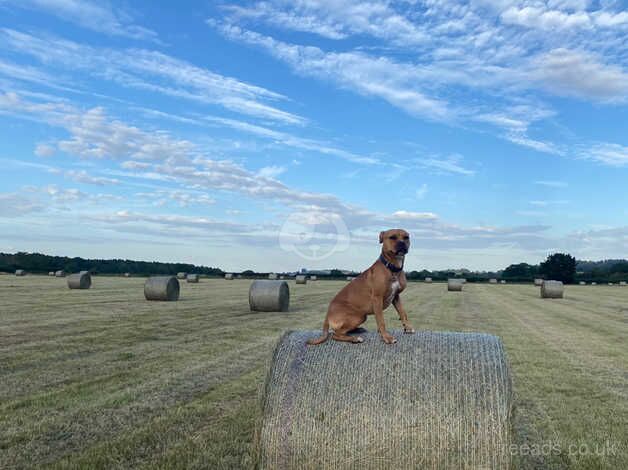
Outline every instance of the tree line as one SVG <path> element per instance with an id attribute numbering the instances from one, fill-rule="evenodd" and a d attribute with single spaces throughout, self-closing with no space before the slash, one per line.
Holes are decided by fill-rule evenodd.
<path id="1" fill-rule="evenodd" d="M 435 281 L 456 277 L 461 277 L 470 282 L 485 282 L 492 278 L 501 279 L 511 282 L 529 282 L 536 278 L 559 280 L 567 284 L 581 281 L 590 282 L 609 282 L 628 281 L 628 260 L 622 259 L 595 261 L 579 261 L 569 254 L 563 253 L 556 253 L 548 256 L 546 260 L 536 266 L 526 263 L 511 264 L 501 271 L 440 270 L 432 271 L 426 270 L 406 272 L 407 279 L 418 281 L 430 277 Z M 144 276 L 156 274 L 175 274 L 179 272 L 196 273 L 209 276 L 224 276 L 225 272 L 219 268 L 209 267 L 183 263 L 170 263 L 139 261 L 118 259 L 86 259 L 79 257 L 72 258 L 33 253 L 20 252 L 13 254 L 0 253 L 0 271 L 12 273 L 17 269 L 23 269 L 28 272 L 44 274 L 50 271 L 62 270 L 69 272 L 88 271 L 95 274 L 106 274 L 121 275 L 125 273 Z M 338 269 L 332 269 L 329 274 L 317 274 L 319 278 L 344 279 L 348 274 Z M 245 278 L 253 278 L 268 274 L 248 270 L 241 272 Z"/>

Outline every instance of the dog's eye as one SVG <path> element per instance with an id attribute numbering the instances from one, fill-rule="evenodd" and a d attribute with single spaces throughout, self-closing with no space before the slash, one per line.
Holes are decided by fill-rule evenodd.
<path id="1" fill-rule="evenodd" d="M 389 237 L 391 238 L 389 239 L 393 240 L 397 240 L 398 237 L 395 235 L 393 235 Z"/>
<path id="2" fill-rule="evenodd" d="M 406 236 L 402 239 L 407 240 L 409 240 L 409 238 L 410 237 Z"/>

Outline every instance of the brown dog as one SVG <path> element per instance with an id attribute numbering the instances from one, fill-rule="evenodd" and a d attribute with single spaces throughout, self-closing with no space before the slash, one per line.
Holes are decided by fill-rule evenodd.
<path id="1" fill-rule="evenodd" d="M 399 294 L 405 289 L 407 282 L 403 267 L 404 259 L 410 247 L 409 233 L 401 229 L 391 229 L 380 233 L 379 242 L 383 244 L 380 258 L 369 268 L 344 287 L 334 298 L 331 302 L 323 326 L 323 334 L 320 338 L 307 341 L 312 345 L 321 344 L 329 338 L 329 329 L 333 330 L 332 339 L 340 341 L 359 343 L 363 342 L 363 338 L 346 334 L 357 328 L 366 321 L 368 314 L 375 314 L 378 330 L 384 342 L 391 345 L 397 341 L 386 330 L 383 315 L 383 311 L 392 303 L 397 311 L 406 333 L 414 333 L 400 299 Z"/>

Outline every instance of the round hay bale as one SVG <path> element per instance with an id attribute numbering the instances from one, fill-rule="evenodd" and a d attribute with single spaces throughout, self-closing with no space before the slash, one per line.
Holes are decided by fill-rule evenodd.
<path id="1" fill-rule="evenodd" d="M 580 280 L 579 285 L 586 285 L 586 282 L 585 281 L 581 281 Z"/>
<path id="2" fill-rule="evenodd" d="M 450 291 L 462 291 L 463 289 L 463 283 L 461 279 L 448 279 L 447 290 Z"/>
<path id="3" fill-rule="evenodd" d="M 316 281 L 317 280 L 317 276 L 313 275 L 315 276 L 310 276 L 310 280 L 312 281 Z"/>
<path id="4" fill-rule="evenodd" d="M 608 283 L 609 286 L 613 286 L 614 284 L 611 282 Z"/>
<path id="5" fill-rule="evenodd" d="M 538 287 L 541 287 L 543 283 L 543 279 L 539 278 L 535 278 L 537 279 L 534 279 L 534 285 Z"/>
<path id="6" fill-rule="evenodd" d="M 284 280 L 286 278 L 282 275 L 280 276 L 279 277 L 280 280 Z"/>
<path id="7" fill-rule="evenodd" d="M 424 281 L 426 283 L 432 283 L 433 281 L 431 277 L 426 277 Z"/>
<path id="8" fill-rule="evenodd" d="M 397 340 L 396 346 L 385 345 L 376 332 L 362 334 L 366 344 L 362 345 L 331 341 L 319 346 L 306 346 L 306 340 L 318 337 L 321 331 L 301 331 L 285 333 L 275 348 L 261 400 L 261 414 L 255 440 L 255 469 L 300 469 L 345 470 L 358 468 L 377 469 L 412 469 L 435 468 L 502 469 L 510 467 L 511 421 L 513 396 L 509 365 L 500 338 L 491 335 L 478 333 L 423 332 L 411 335 L 391 331 Z"/>
<path id="9" fill-rule="evenodd" d="M 625 281 L 620 281 L 619 284 L 621 286 L 626 286 L 627 284 L 627 282 Z"/>
<path id="10" fill-rule="evenodd" d="M 25 270 L 21 269 L 17 269 L 15 272 L 15 276 L 25 276 L 26 274 Z"/>
<path id="11" fill-rule="evenodd" d="M 225 280 L 232 280 L 234 279 L 234 275 L 232 273 L 228 273 L 226 274 L 225 275 Z"/>
<path id="12" fill-rule="evenodd" d="M 251 285 L 249 291 L 249 303 L 251 311 L 262 311 L 267 312 L 288 311 L 289 307 L 289 289 L 288 285 L 285 281 L 273 280 L 256 280 Z"/>
<path id="13" fill-rule="evenodd" d="M 278 275 L 275 273 L 271 273 L 268 275 L 268 279 L 272 280 L 276 280 L 278 279 Z"/>
<path id="14" fill-rule="evenodd" d="M 238 279 L 242 279 L 244 277 L 240 274 L 239 274 L 235 277 Z"/>
<path id="15" fill-rule="evenodd" d="M 506 284 L 508 282 L 505 280 L 500 280 L 501 285 L 502 284 Z"/>
<path id="16" fill-rule="evenodd" d="M 297 275 L 295 279 L 296 284 L 305 284 L 307 283 L 307 279 L 305 275 Z"/>
<path id="17" fill-rule="evenodd" d="M 564 284 L 560 281 L 549 280 L 545 280 L 541 287 L 541 298 L 563 298 L 564 292 Z"/>
<path id="18" fill-rule="evenodd" d="M 494 278 L 490 278 L 492 279 L 489 279 L 489 283 L 492 284 L 497 284 L 498 282 L 498 280 Z"/>
<path id="19" fill-rule="evenodd" d="M 180 287 L 178 280 L 175 276 L 154 276 L 147 279 L 144 286 L 144 293 L 146 300 L 163 301 L 176 301 L 179 299 Z"/>
<path id="20" fill-rule="evenodd" d="M 179 272 L 178 274 L 177 272 L 177 279 L 183 280 L 186 279 L 187 273 L 183 272 Z"/>
<path id="21" fill-rule="evenodd" d="M 82 271 L 78 273 L 68 276 L 67 281 L 68 288 L 73 289 L 89 289 L 91 286 L 91 277 L 88 271 Z"/>
<path id="22" fill-rule="evenodd" d="M 55 272 L 55 276 L 58 277 L 65 277 L 66 275 L 64 271 L 63 270 L 59 270 Z"/>
<path id="23" fill-rule="evenodd" d="M 128 273 L 124 273 L 124 277 L 131 277 L 131 274 L 127 272 Z"/>
<path id="24" fill-rule="evenodd" d="M 47 274 L 50 276 L 55 276 L 55 272 L 53 271 L 51 271 Z"/>
<path id="25" fill-rule="evenodd" d="M 186 279 L 188 283 L 198 283 L 199 281 L 199 275 L 197 274 L 187 274 Z"/>
<path id="26" fill-rule="evenodd" d="M 597 282 L 591 282 L 592 287 L 593 286 L 597 285 Z"/>
<path id="27" fill-rule="evenodd" d="M 349 282 L 353 280 L 355 278 L 351 276 L 347 276 L 346 279 L 346 281 L 350 281 Z"/>

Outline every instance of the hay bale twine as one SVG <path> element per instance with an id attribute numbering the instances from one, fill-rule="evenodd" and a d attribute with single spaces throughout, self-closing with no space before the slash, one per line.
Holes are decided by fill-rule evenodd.
<path id="1" fill-rule="evenodd" d="M 15 272 L 15 276 L 25 276 L 26 274 L 25 270 L 21 269 L 17 269 Z"/>
<path id="2" fill-rule="evenodd" d="M 198 283 L 199 281 L 199 275 L 197 274 L 187 274 L 186 279 L 188 283 Z"/>
<path id="3" fill-rule="evenodd" d="M 232 280 L 234 279 L 234 275 L 232 273 L 228 273 L 226 274 L 225 275 L 225 280 Z"/>
<path id="4" fill-rule="evenodd" d="M 541 287 L 541 298 L 563 298 L 564 290 L 564 284 L 560 281 L 549 280 L 545 280 Z"/>
<path id="5" fill-rule="evenodd" d="M 480 333 L 421 332 L 413 335 L 392 331 L 398 342 L 395 346 L 385 345 L 376 332 L 362 334 L 366 344 L 360 345 L 331 341 L 315 347 L 305 345 L 306 340 L 318 337 L 321 331 L 298 331 L 285 334 L 276 346 L 261 400 L 261 414 L 255 440 L 255 468 L 264 469 L 409 469 L 438 468 L 499 469 L 510 468 L 512 388 L 509 366 L 501 340 L 496 336 Z"/>
<path id="6" fill-rule="evenodd" d="M 268 279 L 271 280 L 276 280 L 278 279 L 278 275 L 275 273 L 271 273 L 268 275 Z"/>
<path id="7" fill-rule="evenodd" d="M 297 275 L 295 279 L 296 284 L 305 284 L 307 283 L 307 279 L 305 275 Z"/>
<path id="8" fill-rule="evenodd" d="M 154 276 L 147 279 L 144 286 L 144 293 L 146 300 L 161 301 L 176 301 L 179 299 L 180 287 L 178 280 L 175 276 Z"/>
<path id="9" fill-rule="evenodd" d="M 177 274 L 177 279 L 183 280 L 186 279 L 187 273 L 185 272 L 180 272 L 178 273 Z"/>
<path id="10" fill-rule="evenodd" d="M 585 281 L 581 281 L 580 280 L 579 285 L 586 285 L 586 282 Z"/>
<path id="11" fill-rule="evenodd" d="M 490 278 L 492 279 L 489 279 L 489 283 L 492 284 L 497 284 L 498 282 L 498 280 L 494 278 Z"/>
<path id="12" fill-rule="evenodd" d="M 67 281 L 68 288 L 73 289 L 89 289 L 91 286 L 91 275 L 86 271 L 81 271 L 81 272 L 68 276 Z"/>
<path id="13" fill-rule="evenodd" d="M 289 310 L 289 289 L 288 285 L 285 281 L 275 280 L 256 280 L 251 285 L 249 291 L 249 303 L 251 311 L 275 312 L 279 311 L 283 312 Z"/>
<path id="14" fill-rule="evenodd" d="M 537 279 L 534 279 L 534 285 L 538 287 L 541 287 L 543 283 L 543 279 L 539 278 L 535 278 Z"/>
<path id="15" fill-rule="evenodd" d="M 461 279 L 448 279 L 447 290 L 450 291 L 462 291 L 463 289 L 463 283 Z"/>
<path id="16" fill-rule="evenodd" d="M 424 281 L 426 283 L 432 283 L 433 281 L 431 277 L 426 277 Z"/>
<path id="17" fill-rule="evenodd" d="M 315 275 L 311 276 L 310 275 L 310 279 L 311 281 L 315 281 L 317 280 L 317 276 Z"/>
<path id="18" fill-rule="evenodd" d="M 66 275 L 64 271 L 63 270 L 59 270 L 55 272 L 55 276 L 58 277 L 65 277 Z"/>

